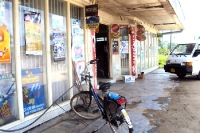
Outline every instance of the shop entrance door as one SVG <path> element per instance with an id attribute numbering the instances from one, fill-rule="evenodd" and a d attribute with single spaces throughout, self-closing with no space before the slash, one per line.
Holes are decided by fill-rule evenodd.
<path id="1" fill-rule="evenodd" d="M 109 69 L 109 45 L 108 32 L 109 34 L 108 26 L 106 25 L 100 24 L 99 27 L 99 31 L 97 31 L 95 35 L 96 41 L 96 58 L 100 59 L 99 60 L 97 64 L 97 77 L 100 78 L 109 78 L 110 74 Z"/>

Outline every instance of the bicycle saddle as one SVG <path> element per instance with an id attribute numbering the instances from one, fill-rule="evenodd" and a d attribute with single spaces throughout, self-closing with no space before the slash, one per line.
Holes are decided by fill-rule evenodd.
<path id="1" fill-rule="evenodd" d="M 111 85 L 111 83 L 109 82 L 103 83 L 105 82 L 99 82 L 99 90 L 103 90 L 102 91 L 109 89 Z"/>

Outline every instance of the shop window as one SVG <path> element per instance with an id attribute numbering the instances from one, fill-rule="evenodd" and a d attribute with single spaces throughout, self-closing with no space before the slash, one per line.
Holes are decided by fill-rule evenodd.
<path id="1" fill-rule="evenodd" d="M 66 32 L 67 30 L 66 25 L 67 17 L 66 19 L 67 7 L 67 3 L 59 0 L 50 0 L 49 3 L 49 10 L 50 14 L 49 18 L 50 22 L 50 36 L 51 60 L 51 65 L 52 85 L 52 93 L 53 101 L 57 100 L 69 87 L 68 80 L 69 82 L 68 73 L 68 63 L 72 61 L 67 58 L 67 43 Z M 68 94 L 59 99 L 58 102 L 62 102 L 70 99 Z"/>
<path id="2" fill-rule="evenodd" d="M 80 73 L 82 73 L 84 69 L 85 65 L 84 66 L 85 61 L 84 46 L 84 31 L 83 27 L 84 21 L 84 9 L 75 5 L 71 4 L 70 7 L 71 31 L 71 35 L 72 45 L 71 43 L 72 49 L 72 55 L 74 71 L 74 82 L 79 81 L 81 80 Z M 75 91 L 72 93 L 76 93 L 77 91 L 77 89 L 72 90 Z"/>
<path id="3" fill-rule="evenodd" d="M 45 109 L 46 105 L 45 96 L 47 96 L 46 89 L 47 85 L 46 84 L 46 60 L 44 32 L 44 0 L 23 0 L 19 1 L 19 11 L 20 33 L 20 43 L 21 63 L 22 85 L 23 96 L 24 114 L 26 116 Z"/>
<path id="4" fill-rule="evenodd" d="M 1 0 L 0 3 L 0 125 L 3 125 L 11 122 L 17 119 L 18 114 L 17 95 L 15 77 L 16 72 L 15 67 L 15 53 L 13 41 L 13 25 L 12 16 L 13 18 L 12 11 L 12 0 L 8 1 Z"/>
<path id="5" fill-rule="evenodd" d="M 128 25 L 120 25 L 120 46 L 121 62 L 121 74 L 124 75 L 129 75 L 130 71 L 129 70 L 129 45 L 128 30 Z"/>

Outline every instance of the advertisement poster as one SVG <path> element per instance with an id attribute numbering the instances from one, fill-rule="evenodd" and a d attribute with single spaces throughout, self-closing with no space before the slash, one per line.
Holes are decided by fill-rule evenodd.
<path id="1" fill-rule="evenodd" d="M 137 55 L 136 57 L 137 53 L 136 55 L 135 41 L 135 27 L 134 26 L 130 26 L 130 31 L 129 31 L 131 43 L 130 46 L 131 44 L 130 48 L 131 46 L 131 58 L 132 72 L 132 76 L 136 76 L 136 64 L 137 66 L 136 61 Z"/>
<path id="2" fill-rule="evenodd" d="M 16 112 L 14 104 L 14 95 L 16 94 L 15 91 L 15 86 L 13 81 L 14 77 L 14 75 L 12 74 L 0 74 L 0 125 L 4 124 L 13 120 L 16 119 L 12 114 L 12 112 Z"/>
<path id="3" fill-rule="evenodd" d="M 113 44 L 113 54 L 116 54 L 114 55 L 119 54 L 119 50 L 118 41 L 114 41 L 112 42 Z"/>
<path id="4" fill-rule="evenodd" d="M 78 76 L 78 80 L 81 81 L 81 75 L 80 74 L 84 71 L 85 67 L 85 62 L 83 61 L 80 61 L 76 62 L 75 66 L 76 64 L 76 71 Z"/>
<path id="5" fill-rule="evenodd" d="M 11 62 L 11 58 L 10 45 L 10 35 L 7 30 L 7 27 L 5 26 L 0 26 L 0 63 L 9 63 Z"/>
<path id="6" fill-rule="evenodd" d="M 78 61 L 83 60 L 85 59 L 84 54 L 84 41 L 83 30 L 81 28 L 81 21 L 76 19 L 71 19 L 72 33 L 72 57 L 73 61 Z"/>
<path id="7" fill-rule="evenodd" d="M 23 96 L 24 114 L 26 116 L 42 110 L 46 108 L 44 93 L 44 87 L 42 79 L 42 73 L 40 68 L 36 68 L 34 69 L 30 69 L 22 70 L 22 84 Z"/>
<path id="8" fill-rule="evenodd" d="M 25 31 L 26 53 L 28 55 L 42 55 L 42 37 L 41 20 L 41 14 L 39 13 L 33 12 L 28 13 L 24 14 L 25 27 Z"/>
<path id="9" fill-rule="evenodd" d="M 96 59 L 96 45 L 95 41 L 96 43 L 95 38 L 95 30 L 91 30 L 92 40 L 92 57 L 93 55 L 92 59 Z M 97 64 L 95 64 L 97 63 L 93 64 L 93 70 L 94 74 L 93 77 L 94 81 L 94 85 L 93 85 L 95 90 L 97 91 Z"/>
<path id="10" fill-rule="evenodd" d="M 61 61 L 65 60 L 66 56 L 66 52 L 64 42 L 64 34 L 62 33 L 54 33 L 52 34 L 53 38 L 53 43 L 54 41 L 53 50 L 53 57 L 55 62 L 57 61 Z"/>
<path id="11" fill-rule="evenodd" d="M 128 54 L 129 53 L 128 46 L 128 41 L 120 41 L 120 54 Z"/>
<path id="12" fill-rule="evenodd" d="M 4 0 L 0 0 L 0 25 L 6 24 L 5 23 L 5 1 Z"/>
<path id="13" fill-rule="evenodd" d="M 73 61 L 77 61 L 84 60 L 84 45 L 82 44 L 73 44 L 72 49 L 72 55 Z"/>
<path id="14" fill-rule="evenodd" d="M 52 27 L 51 25 L 53 31 L 54 30 L 63 30 L 64 26 L 64 20 L 63 16 L 56 15 L 52 14 Z"/>

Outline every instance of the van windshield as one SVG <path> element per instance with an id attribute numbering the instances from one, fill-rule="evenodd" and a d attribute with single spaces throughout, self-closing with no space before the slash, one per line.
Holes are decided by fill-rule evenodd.
<path id="1" fill-rule="evenodd" d="M 195 44 L 193 43 L 189 44 L 178 44 L 173 50 L 170 54 L 171 55 L 191 55 L 192 52 L 194 48 Z"/>

